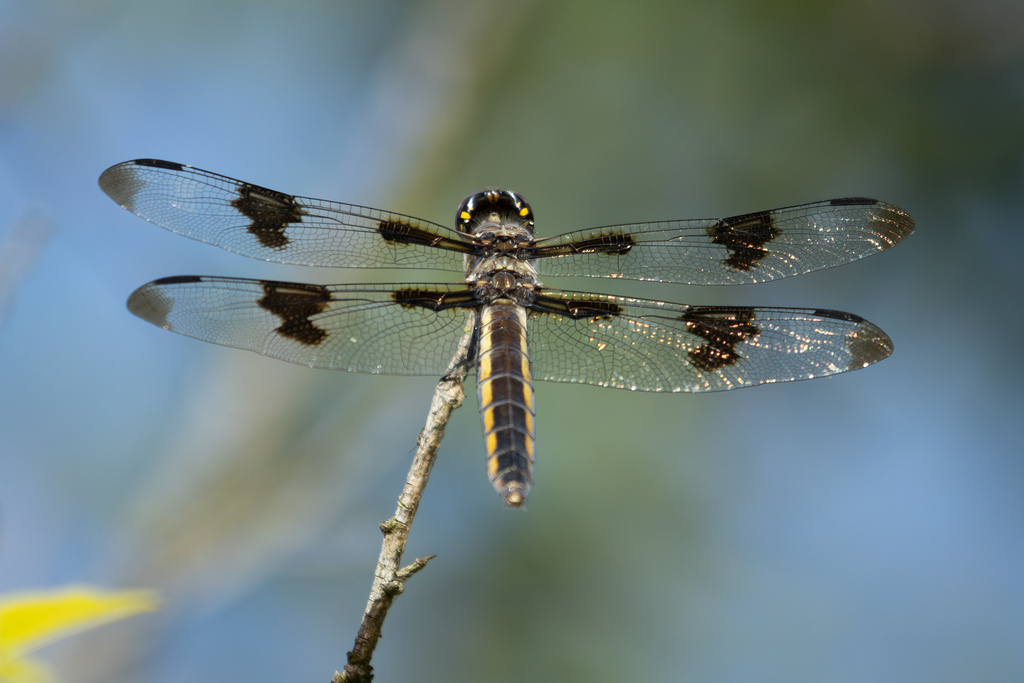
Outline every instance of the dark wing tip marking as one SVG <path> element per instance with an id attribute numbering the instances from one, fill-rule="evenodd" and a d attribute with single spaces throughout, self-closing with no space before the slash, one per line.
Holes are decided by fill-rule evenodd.
<path id="1" fill-rule="evenodd" d="M 722 219 L 707 230 L 712 242 L 725 247 L 729 251 L 729 255 L 723 262 L 730 267 L 739 271 L 751 271 L 770 253 L 765 245 L 775 239 L 780 233 L 775 224 L 774 212 L 770 210 L 740 215 Z"/>
<path id="2" fill-rule="evenodd" d="M 860 369 L 886 358 L 893 352 L 894 346 L 890 337 L 882 330 L 859 315 L 837 310 L 825 309 L 815 309 L 812 314 L 818 317 L 848 322 L 855 325 L 847 334 L 845 339 L 849 360 L 848 370 Z"/>
<path id="3" fill-rule="evenodd" d="M 164 169 L 179 172 L 183 171 L 188 166 L 178 163 L 155 159 L 137 159 L 116 164 L 103 171 L 98 179 L 98 183 L 101 190 L 122 207 L 133 213 L 137 213 L 135 207 L 135 198 L 145 185 L 145 181 L 141 177 L 137 167 L 148 167 Z"/>
<path id="4" fill-rule="evenodd" d="M 894 345 L 890 337 L 879 328 L 863 318 L 858 318 L 859 322 L 857 328 L 848 334 L 846 338 L 847 350 L 850 357 L 848 369 L 853 370 L 863 368 L 882 360 L 891 355 L 894 349 Z"/>
<path id="5" fill-rule="evenodd" d="M 143 185 L 133 169 L 141 161 L 157 161 L 155 160 L 138 160 L 119 163 L 104 170 L 98 179 L 98 184 L 103 192 L 120 206 L 135 214 L 134 200 L 136 195 Z"/>
<path id="6" fill-rule="evenodd" d="M 843 198 L 838 198 L 830 200 L 829 204 L 833 206 L 867 205 L 874 205 L 879 203 L 879 201 L 872 198 L 858 197 L 845 197 Z"/>
<path id="7" fill-rule="evenodd" d="M 118 164 L 118 166 L 127 165 L 132 165 L 152 167 L 175 171 L 183 171 L 186 167 L 186 165 L 179 163 L 156 159 L 138 159 L 122 164 Z"/>
<path id="8" fill-rule="evenodd" d="M 158 279 L 150 283 L 152 285 L 156 285 L 160 286 L 165 285 L 195 283 L 200 282 L 204 279 L 200 276 L 188 275 L 181 275 L 179 276 L 171 276 Z"/>
<path id="9" fill-rule="evenodd" d="M 871 225 L 875 231 L 886 243 L 884 248 L 897 244 L 914 232 L 916 225 L 914 219 L 907 212 L 896 206 L 885 202 L 878 202 L 878 208 L 874 213 Z"/>
<path id="10" fill-rule="evenodd" d="M 752 323 L 755 316 L 755 309 L 743 307 L 735 308 L 692 307 L 679 319 L 684 322 L 689 332 L 705 340 L 704 344 L 687 354 L 696 367 L 703 371 L 711 371 L 736 363 L 743 357 L 735 350 L 738 345 L 760 334 L 760 329 Z"/>
<path id="11" fill-rule="evenodd" d="M 316 325 L 310 318 L 324 311 L 331 298 L 328 288 L 320 285 L 276 282 L 263 282 L 264 296 L 257 302 L 259 306 L 280 318 L 281 324 L 275 332 L 309 346 L 319 345 L 328 336 L 326 331 Z"/>
<path id="12" fill-rule="evenodd" d="M 915 228 L 915 221 L 907 212 L 895 205 L 884 201 L 862 197 L 835 198 L 829 201 L 830 206 L 856 206 L 875 207 L 864 209 L 857 219 L 866 221 L 865 227 L 873 231 L 883 241 L 877 244 L 877 250 L 882 250 L 893 246 L 912 234 Z"/>
<path id="13" fill-rule="evenodd" d="M 813 311 L 813 315 L 821 317 L 841 320 L 856 323 L 863 323 L 867 322 L 865 319 L 858 315 L 842 311 L 827 309 L 817 309 Z"/>
<path id="14" fill-rule="evenodd" d="M 854 337 L 848 338 L 847 347 L 850 357 L 849 369 L 851 370 L 863 368 L 886 358 L 892 354 L 894 346 L 890 338 L 878 328 L 874 328 L 875 333 L 859 334 Z"/>
<path id="15" fill-rule="evenodd" d="M 167 319 L 173 308 L 173 300 L 162 292 L 160 286 L 167 284 L 177 284 L 181 282 L 199 281 L 195 280 L 179 279 L 172 277 L 154 281 L 140 287 L 131 294 L 126 303 L 128 310 L 134 315 L 163 329 L 172 329 Z"/>
<path id="16" fill-rule="evenodd" d="M 237 188 L 238 197 L 231 202 L 232 206 L 251 221 L 248 230 L 265 247 L 273 249 L 282 249 L 288 245 L 290 241 L 286 233 L 288 225 L 301 222 L 303 216 L 306 212 L 297 203 L 294 196 L 247 183 L 240 182 Z"/>

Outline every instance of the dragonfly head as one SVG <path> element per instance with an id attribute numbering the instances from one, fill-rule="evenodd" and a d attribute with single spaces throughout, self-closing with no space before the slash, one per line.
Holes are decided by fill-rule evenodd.
<path id="1" fill-rule="evenodd" d="M 532 236 L 534 225 L 534 216 L 530 206 L 523 197 L 509 190 L 489 190 L 469 195 L 462 201 L 457 212 L 456 225 L 458 231 L 469 234 L 474 234 L 482 230 L 499 230 L 505 226 L 528 229 Z"/>

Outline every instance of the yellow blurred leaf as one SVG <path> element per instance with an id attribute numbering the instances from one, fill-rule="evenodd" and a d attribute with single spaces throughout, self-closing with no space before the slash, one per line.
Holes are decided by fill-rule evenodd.
<path id="1" fill-rule="evenodd" d="M 119 591 L 107 592 L 84 586 L 48 591 L 23 592 L 0 596 L 0 681 L 16 681 L 20 683 L 46 683 L 52 680 L 52 674 L 43 665 L 21 658 L 26 654 L 54 640 L 97 626 L 144 612 L 155 610 L 159 604 L 156 594 L 150 591 Z"/>
<path id="2" fill-rule="evenodd" d="M 55 680 L 55 676 L 50 668 L 45 664 L 28 659 L 0 659 L 0 681 L 10 681 L 16 683 L 51 683 Z"/>

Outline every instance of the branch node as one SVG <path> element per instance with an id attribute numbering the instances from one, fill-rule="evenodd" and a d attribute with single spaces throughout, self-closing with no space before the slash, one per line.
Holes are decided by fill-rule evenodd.
<path id="1" fill-rule="evenodd" d="M 393 532 L 394 530 L 398 528 L 401 524 L 395 517 L 391 517 L 380 524 L 379 527 L 382 533 L 386 536 Z"/>
<path id="2" fill-rule="evenodd" d="M 414 562 L 399 570 L 396 574 L 396 579 L 404 582 L 416 573 L 425 568 L 428 562 L 436 557 L 436 555 L 432 555 L 422 558 L 417 558 Z"/>
<path id="3" fill-rule="evenodd" d="M 384 595 L 392 598 L 404 592 L 404 582 L 397 579 L 384 584 L 382 588 Z"/>

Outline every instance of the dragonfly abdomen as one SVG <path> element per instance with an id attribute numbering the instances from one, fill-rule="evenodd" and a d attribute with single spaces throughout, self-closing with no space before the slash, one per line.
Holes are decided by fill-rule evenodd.
<path id="1" fill-rule="evenodd" d="M 526 309 L 510 302 L 484 306 L 481 317 L 479 349 L 477 359 L 477 387 L 485 439 L 488 475 L 498 493 L 509 507 L 519 507 L 524 504 L 532 483 L 532 469 L 534 461 L 534 403 L 526 331 Z"/>

